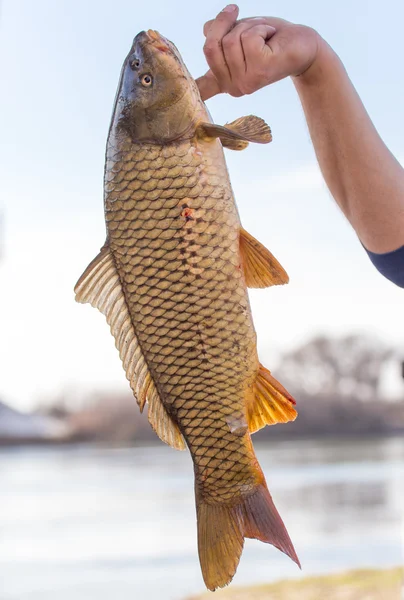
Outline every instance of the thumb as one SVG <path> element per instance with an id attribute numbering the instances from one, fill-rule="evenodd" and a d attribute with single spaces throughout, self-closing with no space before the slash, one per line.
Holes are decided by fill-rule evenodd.
<path id="1" fill-rule="evenodd" d="M 222 92 L 217 81 L 211 70 L 209 70 L 205 75 L 195 80 L 199 90 L 203 102 L 214 96 Z"/>

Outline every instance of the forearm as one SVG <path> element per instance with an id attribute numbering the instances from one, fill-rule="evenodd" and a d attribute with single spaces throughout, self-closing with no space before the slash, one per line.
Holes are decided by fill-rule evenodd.
<path id="1" fill-rule="evenodd" d="M 303 75 L 292 78 L 302 103 L 311 136 L 322 173 L 333 196 L 357 233 L 363 244 L 371 251 L 381 253 L 388 252 L 404 245 L 404 171 L 380 138 L 367 113 L 340 60 L 325 42 L 319 38 L 319 48 L 317 57 L 312 65 Z"/>

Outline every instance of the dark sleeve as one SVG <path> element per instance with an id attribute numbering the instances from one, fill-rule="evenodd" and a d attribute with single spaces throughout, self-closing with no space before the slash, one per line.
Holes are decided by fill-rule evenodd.
<path id="1" fill-rule="evenodd" d="M 366 250 L 372 262 L 381 274 L 400 287 L 404 287 L 404 245 L 402 247 L 394 251 L 383 254 L 377 254 Z"/>

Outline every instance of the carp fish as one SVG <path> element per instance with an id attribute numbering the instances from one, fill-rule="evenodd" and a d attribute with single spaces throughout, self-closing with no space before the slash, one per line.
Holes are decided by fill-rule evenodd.
<path id="1" fill-rule="evenodd" d="M 223 147 L 241 151 L 251 142 L 270 143 L 272 131 L 262 119 L 249 115 L 224 126 L 214 124 L 175 45 L 153 30 L 137 34 L 122 68 L 107 140 L 104 185 L 106 240 L 98 255 L 89 265 L 75 286 L 76 301 L 96 306 L 106 317 L 131 387 L 141 411 L 147 402 L 149 423 L 162 440 L 176 449 L 189 448 L 194 466 L 199 557 L 204 581 L 210 591 L 228 584 L 235 574 L 246 537 L 272 544 L 300 564 L 291 541 L 272 499 L 252 446 L 251 434 L 264 426 L 296 419 L 295 400 L 259 361 L 247 289 L 287 283 L 288 275 L 270 252 L 241 226 L 224 158 Z"/>

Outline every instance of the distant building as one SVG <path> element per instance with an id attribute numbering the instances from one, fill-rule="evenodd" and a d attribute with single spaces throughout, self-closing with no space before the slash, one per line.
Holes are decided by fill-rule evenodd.
<path id="1" fill-rule="evenodd" d="M 45 416 L 33 414 L 26 414 L 18 411 L 8 406 L 0 401 L 0 444 L 7 444 L 61 441 L 67 438 L 69 434 L 69 429 L 64 423 L 53 418 Z"/>

